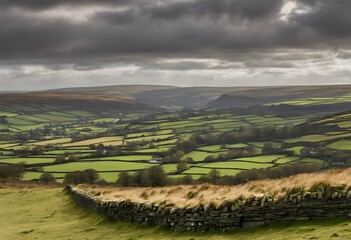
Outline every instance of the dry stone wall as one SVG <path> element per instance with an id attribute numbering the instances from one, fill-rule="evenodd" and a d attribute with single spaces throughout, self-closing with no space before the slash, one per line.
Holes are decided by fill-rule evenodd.
<path id="1" fill-rule="evenodd" d="M 343 191 L 331 193 L 327 196 L 321 191 L 289 195 L 279 202 L 275 200 L 268 195 L 261 197 L 252 197 L 245 200 L 228 201 L 224 202 L 219 207 L 212 204 L 203 205 L 193 208 L 181 208 L 173 206 L 160 206 L 148 203 L 139 203 L 127 201 L 100 201 L 92 194 L 84 190 L 72 187 L 67 187 L 67 190 L 77 204 L 100 215 L 105 216 L 112 220 L 133 222 L 142 224 L 159 225 L 165 226 L 170 229 L 182 231 L 196 231 L 200 232 L 213 231 L 229 231 L 287 221 L 309 220 L 351 216 L 351 191 Z"/>

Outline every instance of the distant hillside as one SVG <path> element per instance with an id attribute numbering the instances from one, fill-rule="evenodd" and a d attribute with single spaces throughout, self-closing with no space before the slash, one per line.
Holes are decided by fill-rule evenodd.
<path id="1" fill-rule="evenodd" d="M 147 103 L 159 106 L 169 106 L 192 107 L 204 107 L 211 101 L 216 99 L 225 93 L 233 91 L 241 91 L 251 89 L 255 89 L 258 87 L 185 87 L 187 88 L 182 87 L 159 85 L 116 85 L 112 86 L 87 87 L 75 88 L 68 88 L 49 90 L 49 91 L 70 93 L 74 92 L 79 93 L 104 94 L 110 95 L 113 94 L 117 94 L 120 96 L 129 96 L 134 98 L 140 102 Z"/>
<path id="2" fill-rule="evenodd" d="M 189 87 L 187 88 L 181 88 L 167 89 L 148 91 L 141 92 L 133 95 L 138 101 L 149 103 L 156 105 L 168 105 L 172 106 L 195 107 L 204 107 L 211 101 L 216 99 L 225 93 L 232 91 L 243 91 L 252 89 L 256 89 L 258 87 Z"/>
<path id="3" fill-rule="evenodd" d="M 238 91 L 228 92 L 224 94 L 217 99 L 209 103 L 208 106 L 214 108 L 222 107 L 243 106 L 257 105 L 284 101 L 296 99 L 307 98 L 315 98 L 332 97 L 336 96 L 345 95 L 351 93 L 351 85 L 308 85 L 306 86 L 289 86 L 267 87 L 263 87 L 259 88 L 242 90 Z"/>
<path id="4" fill-rule="evenodd" d="M 345 95 L 351 93 L 351 85 L 312 85 L 294 86 L 240 87 L 181 87 L 158 85 L 116 85 L 112 86 L 89 87 L 77 88 L 66 88 L 46 91 L 49 92 L 91 94 L 91 95 L 126 96 L 133 98 L 138 102 L 160 106 L 175 106 L 195 108 L 200 108 L 209 107 L 213 108 L 230 107 L 243 107 L 255 105 L 260 105 L 268 103 L 277 103 L 295 99 L 308 98 L 312 98 L 331 97 Z"/>
<path id="5" fill-rule="evenodd" d="M 142 92 L 154 90 L 173 89 L 178 87 L 173 86 L 159 85 L 113 85 L 112 86 L 108 86 L 86 87 L 67 88 L 48 90 L 51 92 L 63 92 L 67 93 L 71 92 L 84 93 L 88 93 L 109 94 L 116 94 L 126 96 L 133 96 L 133 94 L 136 94 Z"/>
<path id="6" fill-rule="evenodd" d="M 53 108 L 77 110 L 86 110 L 90 112 L 117 111 L 123 111 L 128 112 L 137 111 L 149 111 L 158 110 L 158 108 L 153 106 L 141 103 L 136 101 L 130 97 L 93 94 L 81 93 L 70 93 L 48 92 L 36 92 L 32 93 L 26 93 L 4 94 L 0 94 L 0 109 L 15 110 L 20 110 L 20 112 L 37 112 L 44 108 L 47 109 Z"/>
<path id="7" fill-rule="evenodd" d="M 0 91 L 0 94 L 5 94 L 18 93 L 23 93 L 25 92 L 17 91 Z"/>

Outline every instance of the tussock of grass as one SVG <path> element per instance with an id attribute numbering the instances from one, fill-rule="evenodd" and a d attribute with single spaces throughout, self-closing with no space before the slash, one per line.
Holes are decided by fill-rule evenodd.
<path id="1" fill-rule="evenodd" d="M 322 187 L 324 192 L 329 192 L 335 190 L 348 189 L 351 185 L 351 168 L 315 173 L 301 174 L 280 179 L 255 181 L 235 186 L 218 186 L 209 184 L 178 186 L 173 186 L 154 188 L 130 188 L 108 187 L 95 187 L 94 192 L 98 191 L 104 193 L 96 198 L 103 200 L 124 200 L 129 199 L 134 202 L 145 202 L 159 204 L 170 204 L 182 207 L 193 207 L 202 204 L 211 204 L 219 205 L 224 201 L 230 200 L 243 199 L 252 196 L 262 196 L 265 194 L 269 194 L 277 199 L 281 199 L 285 196 L 303 191 L 315 191 Z M 89 186 L 80 186 L 80 188 L 85 188 L 91 190 Z"/>

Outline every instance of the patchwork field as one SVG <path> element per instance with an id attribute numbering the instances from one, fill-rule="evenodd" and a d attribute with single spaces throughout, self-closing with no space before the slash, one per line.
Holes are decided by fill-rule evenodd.
<path id="1" fill-rule="evenodd" d="M 28 172 L 23 178 L 27 180 L 38 179 L 43 172 L 52 173 L 57 181 L 62 181 L 66 173 L 93 168 L 97 170 L 101 177 L 113 183 L 120 172 L 126 171 L 132 174 L 137 170 L 147 169 L 156 165 L 161 165 L 171 179 L 176 179 L 191 175 L 193 179 L 208 175 L 212 169 L 218 170 L 220 176 L 233 176 L 242 171 L 253 169 L 273 168 L 304 163 L 316 163 L 325 164 L 332 160 L 313 155 L 311 148 L 322 147 L 329 151 L 349 151 L 351 139 L 351 114 L 345 113 L 309 121 L 313 116 L 285 116 L 272 114 L 260 115 L 222 112 L 217 113 L 212 110 L 182 114 L 177 112 L 145 114 L 107 112 L 98 114 L 84 110 L 67 110 L 51 105 L 23 105 L 16 104 L 8 106 L 0 105 L 0 111 L 2 115 L 0 142 L 0 164 L 24 163 Z M 189 141 L 193 135 L 207 140 L 178 155 L 177 161 L 187 161 L 187 167 L 178 170 L 176 161 L 163 161 L 173 148 L 177 147 L 178 141 Z M 314 132 L 309 131 L 287 136 L 282 135 L 272 139 L 257 137 L 264 131 L 273 131 L 272 134 L 306 124 L 312 129 L 321 129 Z M 215 138 L 227 136 L 223 143 L 216 143 Z M 306 146 L 309 150 L 306 154 Z"/>

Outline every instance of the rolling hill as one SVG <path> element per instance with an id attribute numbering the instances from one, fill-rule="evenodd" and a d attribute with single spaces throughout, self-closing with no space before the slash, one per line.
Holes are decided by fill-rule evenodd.
<path id="1" fill-rule="evenodd" d="M 223 94 L 229 91 L 252 89 L 249 87 L 230 88 L 218 87 L 188 87 L 186 88 L 182 87 L 159 85 L 116 85 L 114 86 L 86 87 L 82 88 L 68 88 L 49 90 L 49 92 L 78 93 L 103 94 L 112 95 L 116 94 L 120 96 L 127 96 L 135 98 L 138 101 L 155 105 L 190 107 L 205 107 L 207 103 L 219 97 Z"/>
<path id="2" fill-rule="evenodd" d="M 248 91 L 257 88 L 255 87 L 193 87 L 189 87 L 187 88 L 181 88 L 167 89 L 147 91 L 138 93 L 133 95 L 138 101 L 150 103 L 156 105 L 163 105 L 178 106 L 196 108 L 200 108 L 205 107 L 210 102 L 216 99 L 222 95 L 230 91 L 235 92 Z"/>
<path id="3" fill-rule="evenodd" d="M 151 111 L 158 110 L 158 108 L 150 105 L 141 103 L 130 97 L 98 94 L 78 93 L 43 92 L 34 92 L 32 93 L 25 93 L 3 94 L 0 95 L 0 109 L 4 111 L 29 112 L 39 112 L 45 109 L 54 109 L 58 108 L 62 110 L 86 110 L 90 112 L 117 111 L 124 111 L 128 112 L 139 111 Z"/>
<path id="4" fill-rule="evenodd" d="M 73 106 L 77 106 L 85 108 L 90 105 L 104 108 L 107 106 L 114 108 L 118 102 L 120 108 L 128 108 L 121 106 L 130 103 L 132 107 L 131 109 L 139 109 L 150 110 L 150 105 L 157 106 L 172 106 L 192 108 L 201 108 L 246 107 L 256 105 L 277 105 L 284 104 L 291 105 L 310 106 L 323 105 L 323 108 L 327 108 L 329 104 L 340 105 L 342 108 L 351 106 L 351 99 L 345 99 L 351 91 L 351 85 L 312 85 L 265 87 L 183 87 L 160 85 L 116 85 L 112 86 L 86 87 L 55 89 L 41 92 L 25 93 L 11 93 L 1 94 L 0 100 L 3 102 L 11 100 L 13 102 L 20 102 L 20 98 L 24 98 L 23 102 L 33 102 L 37 101 L 46 102 L 55 102 L 65 106 L 68 99 L 74 100 Z M 300 100 L 297 102 L 290 102 L 295 100 Z M 313 101 L 313 105 L 308 103 Z"/>
<path id="5" fill-rule="evenodd" d="M 229 91 L 221 96 L 215 100 L 210 102 L 208 106 L 212 108 L 229 107 L 234 107 L 266 104 L 269 103 L 281 102 L 295 99 L 316 98 L 335 97 L 349 94 L 351 91 L 351 85 L 305 85 L 301 86 L 288 86 L 270 87 L 266 87 L 250 89 L 246 89 L 238 91 Z"/>
<path id="6" fill-rule="evenodd" d="M 280 86 L 274 87 L 270 86 L 250 87 L 181 87 L 158 85 L 116 85 L 114 86 L 86 87 L 84 88 L 69 88 L 49 90 L 49 92 L 71 93 L 104 95 L 115 96 L 125 96 L 133 98 L 139 102 L 160 106 L 174 106 L 194 108 L 203 108 L 208 107 L 212 108 L 231 107 L 245 107 L 255 105 L 261 105 L 271 103 L 284 103 L 289 100 L 334 97 L 345 96 L 351 92 L 351 85 L 311 85 L 289 86 Z"/>
<path id="7" fill-rule="evenodd" d="M 105 94 L 107 94 L 111 95 L 116 94 L 122 96 L 128 96 L 132 97 L 135 94 L 137 94 L 141 92 L 157 90 L 163 90 L 174 89 L 179 88 L 175 86 L 159 85 L 110 85 L 112 86 L 108 86 L 86 87 L 67 88 L 48 90 L 50 92 L 56 92 L 73 93 L 71 92 L 80 93 Z"/>

